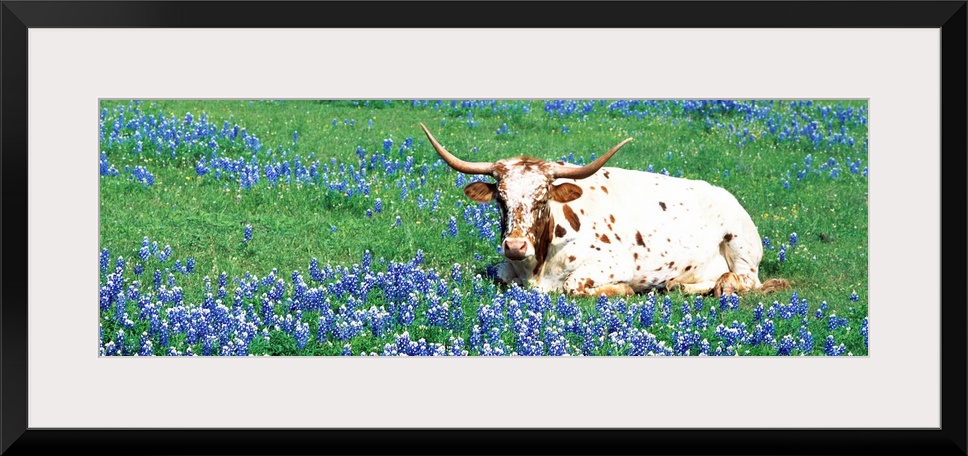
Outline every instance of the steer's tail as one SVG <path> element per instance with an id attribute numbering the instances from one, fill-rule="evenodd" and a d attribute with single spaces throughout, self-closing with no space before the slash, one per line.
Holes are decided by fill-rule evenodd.
<path id="1" fill-rule="evenodd" d="M 791 288 L 789 282 L 785 279 L 778 279 L 774 278 L 766 281 L 756 290 L 764 294 L 771 293 L 776 291 L 787 290 Z"/>

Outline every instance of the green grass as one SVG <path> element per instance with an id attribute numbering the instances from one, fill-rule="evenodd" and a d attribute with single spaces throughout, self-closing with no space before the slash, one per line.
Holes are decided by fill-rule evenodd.
<path id="1" fill-rule="evenodd" d="M 815 148 L 809 141 L 779 141 L 774 135 L 739 146 L 737 137 L 729 135 L 729 123 L 759 135 L 769 129 L 763 120 L 745 122 L 739 112 L 710 116 L 724 127 L 708 127 L 705 119 L 680 111 L 642 117 L 623 116 L 599 106 L 585 116 L 558 117 L 544 112 L 544 101 L 508 101 L 518 108 L 505 111 L 482 108 L 471 109 L 476 126 L 468 126 L 467 109 L 413 107 L 409 102 L 182 100 L 144 101 L 139 107 L 147 114 L 206 116 L 216 126 L 228 120 L 258 137 L 264 150 L 257 157 L 280 156 L 279 147 L 301 157 L 306 166 L 312 161 L 358 166 L 357 146 L 369 153 L 382 151 L 384 139 L 392 139 L 391 157 L 406 138 L 413 138 L 414 177 L 425 163 L 435 171 L 402 202 L 395 178 L 374 177 L 370 195 L 346 197 L 316 185 L 286 184 L 270 187 L 264 177 L 253 189 L 241 189 L 237 181 L 196 176 L 195 163 L 212 152 L 206 147 L 180 148 L 175 157 L 146 150 L 135 154 L 130 143 L 101 146 L 109 162 L 120 171 L 120 176 L 100 178 L 100 244 L 115 257 L 135 260 L 143 237 L 171 245 L 174 259 L 195 258 L 195 273 L 177 278 L 188 303 L 203 299 L 203 278 L 226 272 L 231 279 L 250 273 L 263 278 L 275 269 L 286 281 L 294 270 L 305 273 L 312 257 L 324 264 L 349 266 L 358 262 L 366 249 L 376 258 L 403 263 L 422 249 L 425 267 L 447 273 L 455 262 L 474 272 L 500 260 L 495 243 L 480 239 L 463 220 L 456 203 L 472 204 L 454 184 L 457 173 L 444 168 L 417 125 L 422 121 L 451 152 L 467 160 L 486 161 L 525 154 L 553 161 L 572 154 L 577 158 L 599 155 L 628 135 L 634 138 L 608 165 L 643 170 L 649 166 L 688 178 L 705 180 L 731 191 L 752 216 L 762 236 L 770 237 L 775 250 L 766 250 L 760 278 L 786 277 L 800 297 L 809 301 L 811 323 L 815 309 L 825 300 L 833 313 L 850 318 L 852 331 L 841 340 L 853 354 L 867 354 L 858 328 L 867 315 L 868 189 L 866 176 L 847 171 L 847 158 L 861 159 L 866 167 L 866 125 L 846 125 L 856 143 Z M 311 343 L 304 352 L 297 350 L 291 336 L 275 333 L 268 343 L 257 337 L 249 352 L 256 354 L 339 354 L 341 345 Z M 729 318 L 753 324 L 748 312 L 759 303 L 788 302 L 791 292 L 763 296 L 753 292 L 742 299 L 743 312 Z M 812 154 L 815 169 L 832 157 L 842 170 L 836 179 L 823 172 L 796 179 L 807 155 Z M 450 333 L 439 328 L 410 329 L 411 336 L 445 344 Z M 150 188 L 128 178 L 125 167 L 144 166 L 156 177 Z M 378 352 L 392 337 L 375 340 L 352 340 L 353 352 Z M 438 211 L 416 208 L 417 194 L 429 198 L 440 190 Z M 795 231 L 800 241 L 786 252 L 786 262 L 779 262 L 776 249 Z M 462 221 L 457 238 L 442 238 L 451 215 Z M 814 108 L 797 108 L 778 102 L 771 112 L 813 114 Z M 221 144 L 220 154 L 231 157 L 249 157 L 244 149 Z M 777 337 L 795 331 L 800 321 L 777 322 Z M 465 316 L 472 326 L 479 303 L 465 298 Z M 829 101 L 815 105 L 865 107 L 864 101 Z M 104 100 L 101 106 L 111 112 L 128 101 Z M 383 212 L 366 215 L 377 197 L 383 200 Z M 673 308 L 693 297 L 671 292 Z M 244 244 L 242 231 L 247 223 L 253 227 L 253 240 Z M 576 299 L 585 310 L 594 309 L 595 299 Z M 142 281 L 149 282 L 155 266 L 150 259 Z M 102 325 L 108 335 L 116 329 L 102 313 Z M 757 346 L 750 354 L 775 354 Z M 822 352 L 823 340 L 814 340 L 815 352 Z M 855 291 L 860 299 L 855 303 L 847 298 Z M 506 124 L 510 134 L 495 133 Z M 404 223 L 394 228 L 397 215 Z M 519 106 L 531 106 L 527 114 Z"/>

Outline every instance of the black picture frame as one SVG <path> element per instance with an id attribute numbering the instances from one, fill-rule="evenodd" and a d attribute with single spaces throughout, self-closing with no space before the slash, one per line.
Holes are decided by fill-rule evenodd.
<path id="1" fill-rule="evenodd" d="M 966 0 L 954 1 L 781 1 L 559 2 L 528 5 L 522 2 L 443 2 L 135 1 L 3 1 L 0 13 L 2 28 L 2 67 L 0 117 L 2 132 L 2 245 L 2 284 L 0 351 L 0 453 L 13 455 L 26 454 L 353 454 L 825 454 L 966 454 L 966 307 L 960 286 L 966 280 L 961 257 L 944 265 L 941 277 L 919 281 L 918 286 L 942 286 L 941 354 L 941 427 L 937 429 L 458 429 L 137 429 L 39 429 L 27 427 L 27 242 L 27 32 L 29 28 L 122 27 L 132 28 L 259 27 L 544 27 L 567 28 L 597 27 L 666 28 L 690 27 L 815 28 L 933 28 L 941 30 L 942 181 L 942 258 L 965 250 L 966 104 Z"/>

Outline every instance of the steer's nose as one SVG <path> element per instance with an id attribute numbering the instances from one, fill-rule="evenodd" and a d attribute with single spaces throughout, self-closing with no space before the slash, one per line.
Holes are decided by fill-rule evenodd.
<path id="1" fill-rule="evenodd" d="M 520 238 L 506 238 L 503 243 L 503 248 L 505 257 L 511 260 L 521 260 L 526 257 L 528 244 L 526 239 Z"/>

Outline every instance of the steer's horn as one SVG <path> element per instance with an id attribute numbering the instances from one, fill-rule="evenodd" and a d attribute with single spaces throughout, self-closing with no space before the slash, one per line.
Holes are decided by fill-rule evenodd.
<path id="1" fill-rule="evenodd" d="M 633 139 L 629 137 L 610 149 L 608 152 L 593 162 L 582 167 L 568 167 L 556 165 L 554 169 L 554 177 L 560 178 L 582 179 L 592 175 L 600 169 L 620 148 Z"/>
<path id="2" fill-rule="evenodd" d="M 467 162 L 460 159 L 449 153 L 433 136 L 423 123 L 420 123 L 420 126 L 423 130 L 438 154 L 450 167 L 460 172 L 467 174 L 476 174 L 493 175 L 493 170 L 494 164 L 489 162 Z"/>

